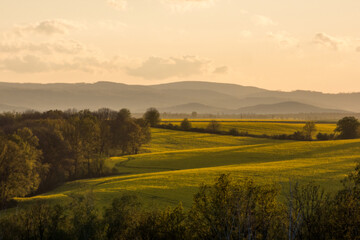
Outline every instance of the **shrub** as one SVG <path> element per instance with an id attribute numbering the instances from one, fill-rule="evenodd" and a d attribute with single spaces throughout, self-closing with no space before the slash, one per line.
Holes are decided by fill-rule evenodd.
<path id="1" fill-rule="evenodd" d="M 239 136 L 240 134 L 237 128 L 231 128 L 228 133 L 231 135 L 235 136 Z"/>
<path id="2" fill-rule="evenodd" d="M 181 129 L 186 131 L 191 129 L 192 126 L 190 121 L 186 118 L 181 122 Z"/>
<path id="3" fill-rule="evenodd" d="M 221 127 L 220 123 L 214 120 L 210 121 L 206 129 L 210 132 L 213 133 L 219 132 L 221 128 Z"/>

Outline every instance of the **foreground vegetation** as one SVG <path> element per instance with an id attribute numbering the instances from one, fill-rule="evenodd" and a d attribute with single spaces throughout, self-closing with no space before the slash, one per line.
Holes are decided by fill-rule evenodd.
<path id="1" fill-rule="evenodd" d="M 144 210 L 135 196 L 124 195 L 112 201 L 112 205 L 104 210 L 104 214 L 100 214 L 96 208 L 91 194 L 83 196 L 72 196 L 72 200 L 67 206 L 61 205 L 50 205 L 42 202 L 38 202 L 29 208 L 24 208 L 9 216 L 0 218 L 0 239 L 160 239 L 246 239 L 250 240 L 261 239 L 290 239 L 294 240 L 307 239 L 360 239 L 360 165 L 355 172 L 349 175 L 344 181 L 343 187 L 332 195 L 326 194 L 319 186 L 312 184 L 299 185 L 295 184 L 291 186 L 286 201 L 278 201 L 279 187 L 274 184 L 259 185 L 248 179 L 241 181 L 234 181 L 227 175 L 221 175 L 213 185 L 208 184 L 202 185 L 194 196 L 193 203 L 189 211 L 184 211 L 181 204 L 174 208 L 168 208 L 164 210 Z"/>

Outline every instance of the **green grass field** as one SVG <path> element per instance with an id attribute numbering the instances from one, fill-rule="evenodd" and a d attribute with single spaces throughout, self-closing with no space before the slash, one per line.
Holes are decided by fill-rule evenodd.
<path id="1" fill-rule="evenodd" d="M 221 125 L 221 130 L 227 131 L 235 127 L 239 132 L 248 132 L 249 134 L 260 135 L 265 134 L 270 135 L 287 134 L 291 134 L 298 130 L 302 130 L 305 123 L 300 121 L 270 120 L 233 120 L 217 120 Z M 332 123 L 316 123 L 317 132 L 328 133 L 333 133 L 335 128 L 336 128 L 336 124 Z M 189 121 L 192 123 L 192 127 L 199 128 L 206 128 L 211 120 L 190 119 Z M 162 121 L 163 124 L 173 123 L 171 124 L 175 125 L 180 125 L 182 119 L 174 119 L 172 120 L 168 119 Z"/>
<path id="2" fill-rule="evenodd" d="M 360 139 L 355 140 L 319 141 L 310 142 L 292 141 L 286 141 L 257 138 L 224 136 L 212 134 L 206 134 L 158 129 L 152 129 L 152 142 L 145 146 L 142 154 L 112 158 L 107 161 L 107 166 L 117 171 L 118 176 L 81 180 L 67 183 L 51 192 L 30 198 L 18 198 L 19 201 L 31 203 L 38 198 L 56 202 L 60 202 L 68 199 L 68 195 L 90 191 L 93 192 L 99 207 L 110 205 L 112 199 L 124 193 L 135 193 L 144 201 L 146 207 L 175 205 L 181 200 L 186 208 L 190 207 L 193 195 L 201 183 L 212 183 L 216 177 L 223 173 L 230 173 L 233 178 L 240 179 L 250 177 L 261 183 L 270 183 L 275 182 L 281 185 L 285 194 L 289 184 L 289 180 L 304 182 L 313 181 L 320 184 L 328 191 L 334 191 L 341 187 L 340 181 L 354 169 L 355 161 L 360 159 Z"/>

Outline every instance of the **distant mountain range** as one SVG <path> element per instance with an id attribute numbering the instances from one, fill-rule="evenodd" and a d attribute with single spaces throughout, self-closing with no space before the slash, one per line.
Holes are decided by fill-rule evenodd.
<path id="1" fill-rule="evenodd" d="M 261 104 L 253 106 L 248 107 L 244 107 L 237 110 L 237 112 L 243 113 L 266 114 L 286 114 L 309 113 L 343 113 L 347 112 L 347 111 L 335 109 L 328 109 L 324 108 L 316 107 L 312 105 L 296 102 L 288 101 L 290 102 L 284 102 L 273 104 Z"/>
<path id="2" fill-rule="evenodd" d="M 221 83 L 189 81 L 147 86 L 141 85 L 130 85 L 119 83 L 107 82 L 66 84 L 62 83 L 52 84 L 36 84 L 0 83 L 0 111 L 23 111 L 27 109 L 32 109 L 42 111 L 52 109 L 59 109 L 63 110 L 71 108 L 93 110 L 105 107 L 117 110 L 123 108 L 128 108 L 134 112 L 142 112 L 151 107 L 155 107 L 164 112 L 179 113 L 190 113 L 194 111 L 201 113 L 257 113 L 261 114 L 282 113 L 299 113 L 360 112 L 360 93 L 347 93 L 331 94 L 309 91 L 294 91 L 290 92 L 274 91 L 253 87 Z"/>

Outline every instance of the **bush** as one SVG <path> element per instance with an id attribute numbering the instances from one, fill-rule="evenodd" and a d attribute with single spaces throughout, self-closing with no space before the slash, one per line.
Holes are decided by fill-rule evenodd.
<path id="1" fill-rule="evenodd" d="M 318 133 L 316 137 L 318 141 L 319 140 L 322 141 L 329 140 L 333 140 L 335 137 L 335 135 L 333 134 L 322 133 Z"/>
<path id="2" fill-rule="evenodd" d="M 228 133 L 231 135 L 235 136 L 239 136 L 240 134 L 237 128 L 231 128 Z"/>
<path id="3" fill-rule="evenodd" d="M 214 120 L 210 121 L 206 129 L 210 132 L 212 133 L 216 133 L 220 131 L 221 127 L 220 123 Z"/>
<path id="4" fill-rule="evenodd" d="M 181 122 L 181 129 L 186 131 L 191 129 L 192 127 L 192 125 L 190 121 L 186 118 Z"/>

